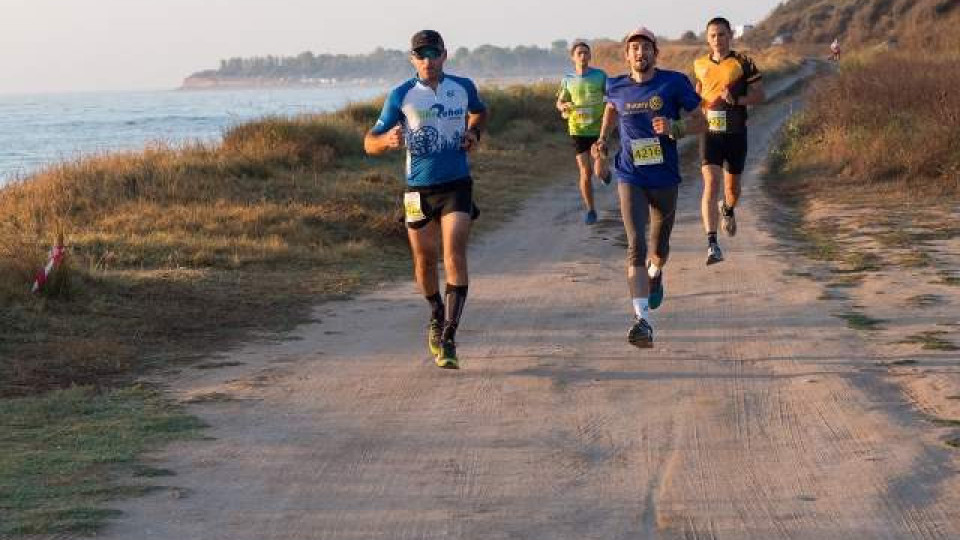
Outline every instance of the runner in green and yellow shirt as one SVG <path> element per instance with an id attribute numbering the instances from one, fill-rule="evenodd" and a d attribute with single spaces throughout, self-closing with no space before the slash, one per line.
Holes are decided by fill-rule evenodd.
<path id="1" fill-rule="evenodd" d="M 589 45 L 583 41 L 575 41 L 570 49 L 570 55 L 575 71 L 564 76 L 560 85 L 556 106 L 568 123 L 568 128 L 576 153 L 576 160 L 579 170 L 579 187 L 586 209 L 584 220 L 586 224 L 591 225 L 597 222 L 591 179 L 595 170 L 605 185 L 610 184 L 610 171 L 605 165 L 605 156 L 596 155 L 592 165 L 590 151 L 600 132 L 604 107 L 604 92 L 607 77 L 604 71 L 589 67 L 591 52 Z"/>

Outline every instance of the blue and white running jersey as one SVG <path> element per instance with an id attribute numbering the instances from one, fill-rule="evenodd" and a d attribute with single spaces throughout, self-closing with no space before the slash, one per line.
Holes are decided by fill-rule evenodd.
<path id="1" fill-rule="evenodd" d="M 406 177 L 409 186 L 418 187 L 438 185 L 467 177 L 469 173 L 466 152 L 461 148 L 462 138 L 467 126 L 467 113 L 481 113 L 487 108 L 479 98 L 475 85 L 470 79 L 442 74 L 436 92 L 417 78 L 413 78 L 395 88 L 385 102 L 380 117 L 372 131 L 376 136 L 387 132 L 399 123 L 402 127 L 407 147 Z"/>

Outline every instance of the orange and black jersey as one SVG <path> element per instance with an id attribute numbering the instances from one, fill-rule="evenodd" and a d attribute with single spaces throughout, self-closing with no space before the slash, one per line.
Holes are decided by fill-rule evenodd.
<path id="1" fill-rule="evenodd" d="M 732 95 L 738 99 L 747 96 L 748 86 L 761 80 L 762 76 L 751 58 L 732 50 L 726 57 L 719 61 L 714 61 L 709 54 L 694 60 L 694 70 L 705 110 L 726 110 L 726 132 L 736 133 L 746 130 L 747 107 L 741 105 L 731 106 L 720 98 L 725 89 L 729 88 Z"/>

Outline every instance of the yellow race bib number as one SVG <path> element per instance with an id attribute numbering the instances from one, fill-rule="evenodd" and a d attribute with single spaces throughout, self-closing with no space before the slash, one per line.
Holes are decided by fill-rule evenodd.
<path id="1" fill-rule="evenodd" d="M 423 211 L 421 201 L 421 194 L 418 192 L 406 192 L 404 195 L 404 199 L 405 219 L 407 223 L 414 223 L 426 219 L 426 216 Z"/>
<path id="2" fill-rule="evenodd" d="M 573 110 L 573 119 L 575 123 L 582 126 L 586 126 L 594 123 L 593 107 L 580 107 Z"/>
<path id="3" fill-rule="evenodd" d="M 727 132 L 727 111 L 722 110 L 716 111 L 707 111 L 708 128 L 710 132 L 723 133 Z"/>
<path id="4" fill-rule="evenodd" d="M 630 140 L 634 166 L 640 166 L 656 165 L 664 163 L 663 150 L 659 138 L 649 138 Z"/>

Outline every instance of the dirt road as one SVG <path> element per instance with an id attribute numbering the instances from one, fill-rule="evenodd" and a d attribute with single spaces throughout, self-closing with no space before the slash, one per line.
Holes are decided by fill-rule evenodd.
<path id="1" fill-rule="evenodd" d="M 601 224 L 592 228 L 582 226 L 574 184 L 542 193 L 509 225 L 483 239 L 472 253 L 470 296 L 460 337 L 461 371 L 437 370 L 427 356 L 423 337 L 427 309 L 411 283 L 388 285 L 355 300 L 318 307 L 314 323 L 300 328 L 287 341 L 253 344 L 212 361 L 239 365 L 181 373 L 172 384 L 177 395 L 198 403 L 191 409 L 210 424 L 209 440 L 177 444 L 157 457 L 157 465 L 178 472 L 165 483 L 178 487 L 118 505 L 126 513 L 104 536 L 129 539 L 390 539 L 861 538 L 960 538 L 960 492 L 956 455 L 927 436 L 922 418 L 875 371 L 876 362 L 854 332 L 825 310 L 815 283 L 785 274 L 791 263 L 760 216 L 776 211 L 758 189 L 758 172 L 772 134 L 795 101 L 791 97 L 754 116 L 744 202 L 738 210 L 739 236 L 722 240 L 728 261 L 706 268 L 705 244 L 698 216 L 699 181 L 686 177 L 662 308 L 653 313 L 658 342 L 653 350 L 634 350 L 625 340 L 630 314 L 624 275 L 624 248 L 612 188 L 600 189 Z"/>

